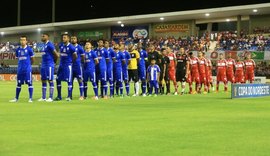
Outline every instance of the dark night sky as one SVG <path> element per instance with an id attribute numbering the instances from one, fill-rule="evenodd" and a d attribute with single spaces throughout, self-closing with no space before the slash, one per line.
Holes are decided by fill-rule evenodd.
<path id="1" fill-rule="evenodd" d="M 157 0 L 153 1 L 141 0 L 116 1 L 108 0 L 72 0 L 73 2 L 71 4 L 71 0 L 56 0 L 56 22 L 87 19 L 91 19 L 105 17 L 110 17 L 131 15 L 135 15 L 153 13 L 157 13 L 175 11 L 181 11 L 186 10 L 199 9 L 228 6 L 241 5 L 264 3 L 269 2 L 269 0 L 211 0 L 211 2 L 207 1 L 200 0 L 189 0 L 185 1 L 181 0 Z M 52 10 L 51 5 L 53 0 L 21 0 L 21 25 L 39 24 L 51 22 Z M 1 7 L 0 12 L 1 16 L 0 21 L 0 27 L 16 26 L 17 22 L 17 0 L 1 0 L 0 4 Z M 183 5 L 183 2 L 188 3 Z"/>

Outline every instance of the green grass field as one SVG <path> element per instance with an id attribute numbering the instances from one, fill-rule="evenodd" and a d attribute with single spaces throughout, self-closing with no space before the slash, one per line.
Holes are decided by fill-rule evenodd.
<path id="1" fill-rule="evenodd" d="M 63 101 L 50 103 L 42 102 L 37 102 L 41 95 L 41 87 L 40 83 L 34 83 L 34 103 L 28 103 L 28 93 L 27 86 L 23 86 L 20 99 L 18 103 L 9 103 L 8 101 L 14 97 L 15 89 L 15 82 L 0 82 L 0 156 L 82 156 L 86 155 L 97 156 L 158 156 L 160 155 L 169 156 L 262 156 L 269 155 L 270 150 L 270 97 L 246 99 L 230 99 L 230 94 L 226 93 L 213 93 L 206 95 L 195 95 L 173 96 L 144 97 L 117 98 L 106 100 L 103 99 L 96 101 L 89 99 L 84 101 L 74 100 L 70 102 Z M 76 83 L 74 98 L 78 97 L 78 88 Z M 64 91 L 63 96 L 66 96 L 66 87 L 63 87 Z M 92 90 L 91 86 L 88 90 Z"/>

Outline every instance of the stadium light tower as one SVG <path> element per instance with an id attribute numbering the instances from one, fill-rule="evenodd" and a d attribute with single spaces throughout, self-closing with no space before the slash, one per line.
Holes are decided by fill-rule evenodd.
<path id="1" fill-rule="evenodd" d="M 21 24 L 21 0 L 18 0 L 17 7 L 17 26 L 20 26 Z"/>

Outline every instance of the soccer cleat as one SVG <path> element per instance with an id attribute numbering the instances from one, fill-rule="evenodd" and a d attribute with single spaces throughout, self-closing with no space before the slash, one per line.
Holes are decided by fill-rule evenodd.
<path id="1" fill-rule="evenodd" d="M 209 92 L 205 91 L 204 90 L 203 94 L 207 94 Z"/>
<path id="2" fill-rule="evenodd" d="M 154 94 L 154 97 L 157 97 L 157 94 Z"/>
<path id="3" fill-rule="evenodd" d="M 41 98 L 37 100 L 40 102 L 46 101 L 46 99 L 45 99 Z"/>
<path id="4" fill-rule="evenodd" d="M 94 100 L 98 100 L 99 99 L 98 96 L 95 96 L 91 98 Z"/>
<path id="5" fill-rule="evenodd" d="M 123 98 L 124 98 L 124 95 L 121 95 L 118 97 Z"/>
<path id="6" fill-rule="evenodd" d="M 152 97 L 152 94 L 147 95 L 150 97 Z"/>
<path id="7" fill-rule="evenodd" d="M 107 99 L 108 99 L 108 96 L 105 96 L 102 98 Z"/>
<path id="8" fill-rule="evenodd" d="M 146 97 L 146 94 L 142 94 L 143 97 Z"/>
<path id="9" fill-rule="evenodd" d="M 59 97 L 57 97 L 53 100 L 56 101 L 61 101 L 63 99 Z"/>
<path id="10" fill-rule="evenodd" d="M 84 101 L 84 97 L 82 96 L 78 99 L 82 101 L 83 99 Z"/>
<path id="11" fill-rule="evenodd" d="M 67 96 L 66 101 L 71 101 L 71 99 L 72 98 L 68 97 Z"/>
<path id="12" fill-rule="evenodd" d="M 175 91 L 174 95 L 178 95 L 177 91 L 176 93 Z"/>
<path id="13" fill-rule="evenodd" d="M 29 99 L 28 102 L 31 103 L 33 102 L 32 99 Z"/>
<path id="14" fill-rule="evenodd" d="M 9 102 L 14 103 L 18 101 L 19 100 L 15 98 L 11 100 L 9 100 Z"/>
<path id="15" fill-rule="evenodd" d="M 197 92 L 195 91 L 193 92 L 191 93 L 193 94 L 197 94 Z"/>
<path id="16" fill-rule="evenodd" d="M 51 98 L 49 98 L 45 101 L 48 102 L 53 102 L 53 99 Z"/>
<path id="17" fill-rule="evenodd" d="M 183 95 L 184 93 L 185 92 L 181 92 L 180 95 Z"/>
<path id="18" fill-rule="evenodd" d="M 138 95 L 138 94 L 134 94 L 133 97 L 139 96 Z"/>

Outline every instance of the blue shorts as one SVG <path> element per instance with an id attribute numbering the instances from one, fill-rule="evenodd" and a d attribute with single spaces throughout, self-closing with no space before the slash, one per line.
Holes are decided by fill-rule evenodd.
<path id="1" fill-rule="evenodd" d="M 59 66 L 57 74 L 57 78 L 55 78 L 59 81 L 63 81 L 70 82 L 72 81 L 72 65 L 69 65 L 65 66 Z"/>
<path id="2" fill-rule="evenodd" d="M 113 72 L 113 68 L 107 68 L 107 80 L 112 81 L 114 80 Z"/>
<path id="3" fill-rule="evenodd" d="M 88 81 L 92 82 L 96 82 L 96 74 L 94 70 L 92 71 L 84 71 L 83 76 L 83 78 L 84 82 L 88 82 Z"/>
<path id="4" fill-rule="evenodd" d="M 149 80 L 150 87 L 159 88 L 159 85 L 157 80 L 151 80 L 150 82 Z"/>
<path id="5" fill-rule="evenodd" d="M 102 70 L 98 70 L 98 72 L 96 69 L 96 76 L 97 76 L 96 80 L 102 81 L 106 81 L 107 83 L 107 73 L 106 69 Z"/>
<path id="6" fill-rule="evenodd" d="M 123 77 L 122 68 L 115 68 L 114 71 L 114 81 L 117 82 L 123 82 Z"/>
<path id="7" fill-rule="evenodd" d="M 32 84 L 32 72 L 30 71 L 28 72 L 18 72 L 17 75 L 17 83 L 24 84 L 24 83 L 27 84 Z"/>
<path id="8" fill-rule="evenodd" d="M 146 80 L 146 69 L 144 68 L 139 68 L 138 70 L 139 78 L 141 81 L 144 80 Z"/>
<path id="9" fill-rule="evenodd" d="M 54 80 L 54 66 L 49 66 L 47 67 L 41 67 L 40 73 L 41 75 L 41 80 L 47 80 L 51 81 Z"/>
<path id="10" fill-rule="evenodd" d="M 72 69 L 73 73 L 72 74 L 73 78 L 81 79 L 82 81 L 83 77 L 82 67 L 73 67 Z"/>
<path id="11" fill-rule="evenodd" d="M 123 76 L 123 80 L 126 81 L 130 80 L 129 79 L 129 77 L 128 70 L 123 70 L 122 72 Z"/>

